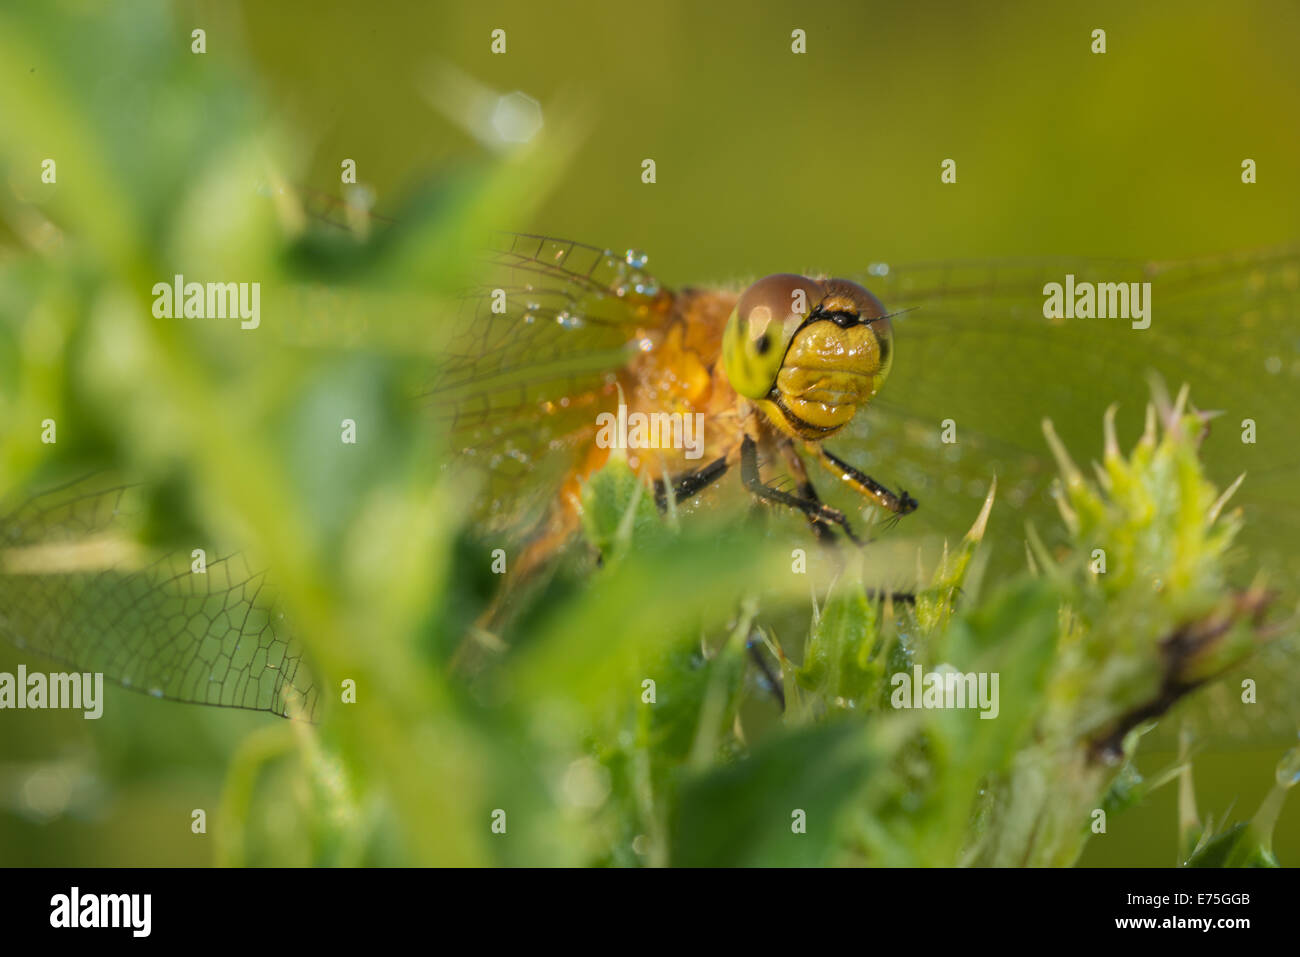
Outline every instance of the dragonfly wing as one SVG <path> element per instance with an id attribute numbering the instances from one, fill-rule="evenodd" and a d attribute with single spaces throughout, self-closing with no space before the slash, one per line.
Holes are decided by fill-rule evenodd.
<path id="1" fill-rule="evenodd" d="M 1280 593 L 1279 609 L 1293 608 L 1300 593 L 1300 506 L 1293 491 L 1300 464 L 1300 249 L 1291 248 L 1172 263 L 1088 260 L 950 264 L 887 269 L 875 266 L 863 280 L 891 310 L 912 309 L 895 321 L 895 365 L 883 393 L 855 423 L 852 435 L 831 444 L 882 482 L 904 486 L 920 500 L 920 510 L 903 520 L 900 530 L 935 531 L 953 542 L 969 527 L 995 474 L 1000 487 L 987 535 L 993 567 L 1006 574 L 1024 568 L 1026 524 L 1031 522 L 1049 544 L 1064 538 L 1050 488 L 1057 471 L 1043 437 L 1041 421 L 1048 417 L 1079 464 L 1101 457 L 1103 411 L 1119 402 L 1118 433 L 1123 447 L 1137 441 L 1155 372 L 1172 392 L 1187 382 L 1194 406 L 1224 413 L 1213 421 L 1202 449 L 1209 478 L 1222 489 L 1244 470 L 1247 478 L 1232 502 L 1246 515 L 1241 540 L 1252 559 L 1236 573 L 1242 587 L 1260 570 Z M 1043 286 L 1071 275 L 1077 282 L 1151 282 L 1151 323 L 1145 330 L 1119 319 L 1045 319 Z M 1221 701 L 1207 705 L 1206 725 L 1220 735 L 1255 740 L 1264 729 L 1292 735 L 1300 702 L 1281 687 L 1273 698 L 1294 702 L 1246 720 L 1231 686 L 1212 689 Z M 1255 661 L 1255 677 L 1295 674 L 1293 648 L 1280 643 Z M 1256 442 L 1246 441 L 1245 421 L 1254 423 Z"/>
<path id="2" fill-rule="evenodd" d="M 189 551 L 155 552 L 137 544 L 144 492 L 105 475 L 93 475 L 27 500 L 0 517 L 0 638 L 81 671 L 100 672 L 124 685 L 160 698 L 313 717 L 319 692 L 264 574 L 238 553 L 209 558 L 203 573 L 195 573 Z M 494 527 L 520 528 L 551 499 L 558 479 L 592 430 L 599 403 L 610 401 L 609 377 L 639 345 L 642 326 L 653 326 L 672 303 L 644 269 L 644 260 L 575 242 L 520 234 L 502 234 L 484 258 L 482 282 L 463 297 L 455 321 L 437 323 L 436 368 L 421 396 L 433 420 L 445 430 L 458 457 L 485 475 L 482 515 Z M 315 218 L 349 230 L 366 220 L 354 209 L 309 193 L 307 207 Z"/>
<path id="3" fill-rule="evenodd" d="M 461 298 L 455 318 L 434 324 L 431 353 L 439 357 L 419 398 L 434 422 L 443 431 L 460 466 L 468 466 L 483 480 L 477 517 L 486 530 L 520 531 L 539 517 L 564 474 L 596 433 L 596 415 L 617 405 L 613 374 L 639 349 L 646 347 L 672 309 L 672 297 L 646 269 L 645 256 L 542 235 L 501 232 L 483 257 L 478 283 Z M 380 234 L 394 222 L 368 213 L 366 198 L 358 193 L 349 201 L 316 191 L 303 191 L 301 201 L 309 216 L 335 229 Z"/>
<path id="4" fill-rule="evenodd" d="M 93 475 L 33 497 L 0 517 L 0 635 L 12 644 L 82 672 L 100 673 L 124 686 L 162 699 L 314 717 L 318 690 L 264 576 L 237 554 L 214 556 L 198 567 L 189 551 L 156 551 L 139 546 L 135 532 L 143 507 L 140 490 L 103 475 Z"/>
<path id="5" fill-rule="evenodd" d="M 484 281 L 462 299 L 457 341 L 448 345 L 421 398 L 433 419 L 448 433 L 454 452 L 481 472 L 487 482 L 483 517 L 496 527 L 516 527 L 534 517 L 560 476 L 595 434 L 597 414 L 617 405 L 614 373 L 645 346 L 671 307 L 671 299 L 631 256 L 620 257 L 598 247 L 540 236 L 502 234 L 500 246 L 487 256 Z"/>
<path id="6" fill-rule="evenodd" d="M 1300 458 L 1295 442 L 1300 413 L 1300 250 L 1288 249 L 1175 263 L 1148 263 L 1108 260 L 1001 262 L 873 269 L 864 280 L 892 310 L 912 310 L 896 320 L 895 364 L 886 388 L 856 426 L 854 441 L 882 480 L 904 485 L 923 501 L 917 517 L 954 538 L 968 524 L 993 475 L 998 475 L 1006 530 L 1019 553 L 1025 518 L 1052 520 L 1055 509 L 1046 492 L 1056 472 L 1042 435 L 1042 421 L 1049 417 L 1080 463 L 1101 455 L 1101 416 L 1109 404 L 1120 403 L 1120 435 L 1136 441 L 1154 372 L 1173 390 L 1187 382 L 1194 405 L 1226 413 L 1213 425 L 1204 450 L 1211 477 L 1223 487 L 1245 470 L 1249 475 L 1239 497 L 1254 525 L 1271 528 L 1279 520 L 1296 533 L 1276 559 L 1291 562 L 1300 551 L 1300 511 L 1281 491 Z M 1077 283 L 1150 283 L 1151 325 L 1114 318 L 1045 319 L 1045 284 L 1065 282 L 1067 274 Z M 1240 422 L 1254 420 L 1261 441 L 1244 445 Z"/>

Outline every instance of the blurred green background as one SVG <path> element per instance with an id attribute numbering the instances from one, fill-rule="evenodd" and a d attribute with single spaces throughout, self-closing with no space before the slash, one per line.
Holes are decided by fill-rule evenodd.
<path id="1" fill-rule="evenodd" d="M 500 91 L 523 90 L 550 107 L 579 104 L 589 133 L 558 186 L 530 221 L 516 227 L 648 251 L 656 273 L 674 282 L 706 282 L 805 268 L 837 273 L 860 273 L 869 262 L 1066 254 L 1170 259 L 1295 240 L 1300 215 L 1300 131 L 1289 120 L 1300 101 L 1300 79 L 1291 63 L 1300 17 L 1295 4 L 1097 3 L 1082 7 L 1025 3 L 720 3 L 494 5 L 490 8 L 398 3 L 371 10 L 332 4 L 248 4 L 243 28 L 271 99 L 312 132 L 315 181 L 335 183 L 338 156 L 354 156 L 382 197 L 437 167 L 476 155 L 476 145 L 428 106 L 420 80 L 440 58 Z M 1259 163 L 1258 184 L 1243 189 L 1239 165 L 1246 156 Z M 939 163 L 950 156 L 959 164 L 955 187 L 940 184 Z M 640 162 L 650 156 L 659 164 L 655 186 L 640 183 Z M 790 31 L 807 30 L 809 53 L 790 55 Z M 506 29 L 508 53 L 490 54 L 489 33 Z M 1090 53 L 1091 30 L 1107 30 L 1107 54 Z"/>
<path id="2" fill-rule="evenodd" d="M 487 150 L 432 106 L 427 91 L 448 64 L 497 91 L 521 90 L 541 101 L 548 117 L 575 117 L 584 134 L 555 185 L 517 219 L 493 224 L 648 251 L 654 273 L 673 286 L 795 270 L 859 274 L 869 262 L 1066 254 L 1170 258 L 1291 242 L 1300 238 L 1300 75 L 1294 68 L 1300 11 L 1294 3 L 1102 3 L 1079 7 L 1040 4 L 696 3 L 250 3 L 176 3 L 169 8 L 175 43 L 185 49 L 193 26 L 208 30 L 208 56 L 241 80 L 264 112 L 256 121 L 289 131 L 305 184 L 332 192 L 342 157 L 354 158 L 382 213 L 435 172 L 480 165 Z M 212 839 L 186 833 L 190 808 L 216 808 L 231 757 L 248 735 L 279 718 L 165 703 L 112 688 L 111 721 L 87 722 L 75 713 L 7 714 L 0 743 L 0 864 L 209 864 Z M 1175 790 L 1170 786 L 1090 843 L 1082 864 L 1173 864 Z M 1280 749 L 1211 751 L 1196 768 L 1202 810 L 1248 815 L 1267 790 Z M 1283 863 L 1300 861 L 1300 814 L 1290 806 L 1280 822 L 1274 849 Z M 294 862 L 292 813 L 283 810 L 283 860 Z M 1242 186 L 1239 165 L 1246 156 L 1260 164 L 1257 185 Z M 1157 771 L 1174 757 L 1154 751 L 1138 758 L 1144 771 Z M 807 30 L 808 55 L 788 52 L 793 28 Z M 957 185 L 940 184 L 940 161 L 957 160 Z M 490 31 L 506 30 L 508 53 L 490 53 Z M 1095 28 L 1107 30 L 1107 53 L 1089 52 Z M 640 182 L 645 157 L 658 163 L 655 186 Z M 12 671 L 20 657 L 0 644 L 0 670 Z"/>

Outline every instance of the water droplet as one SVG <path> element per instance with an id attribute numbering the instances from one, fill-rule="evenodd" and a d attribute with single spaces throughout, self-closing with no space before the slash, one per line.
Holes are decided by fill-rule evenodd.
<path id="1" fill-rule="evenodd" d="M 653 350 L 654 346 L 653 340 L 648 337 L 643 337 L 636 341 L 636 348 L 642 352 L 649 352 Z"/>
<path id="2" fill-rule="evenodd" d="M 636 269 L 644 269 L 648 263 L 648 257 L 645 253 L 632 249 L 628 249 L 625 254 L 624 261 L 630 266 Z"/>
<path id="3" fill-rule="evenodd" d="M 1277 784 L 1284 788 L 1289 788 L 1300 782 L 1300 747 L 1296 747 L 1289 750 L 1277 764 L 1275 773 Z"/>
<path id="4" fill-rule="evenodd" d="M 888 275 L 891 267 L 885 263 L 873 263 L 868 266 L 867 271 L 869 275 L 882 277 Z"/>
<path id="5" fill-rule="evenodd" d="M 581 327 L 583 324 L 582 318 L 565 310 L 562 310 L 556 314 L 556 322 L 562 327 L 568 329 L 575 329 Z"/>
<path id="6" fill-rule="evenodd" d="M 519 90 L 499 97 L 492 114 L 491 123 L 496 134 L 503 141 L 509 143 L 526 143 L 533 139 L 544 125 L 542 109 L 539 102 Z"/>

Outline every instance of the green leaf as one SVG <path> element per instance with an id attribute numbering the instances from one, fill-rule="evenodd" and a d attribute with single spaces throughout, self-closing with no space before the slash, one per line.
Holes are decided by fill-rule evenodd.
<path id="1" fill-rule="evenodd" d="M 671 831 L 671 862 L 678 866 L 815 866 L 830 862 L 840 836 L 843 816 L 861 790 L 874 763 L 866 730 L 859 720 L 842 720 L 826 725 L 800 729 L 763 744 L 748 759 L 684 781 Z M 807 831 L 796 834 L 798 812 L 802 812 Z"/>

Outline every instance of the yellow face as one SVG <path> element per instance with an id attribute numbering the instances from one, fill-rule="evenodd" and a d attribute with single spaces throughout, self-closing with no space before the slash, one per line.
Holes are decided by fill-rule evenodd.
<path id="1" fill-rule="evenodd" d="M 820 440 L 840 430 L 881 389 L 892 362 L 892 328 L 883 305 L 866 288 L 842 279 L 817 280 L 791 274 L 777 274 L 758 281 L 741 295 L 724 331 L 722 355 L 727 378 L 738 393 L 753 400 L 779 429 L 792 436 L 808 440 Z"/>

